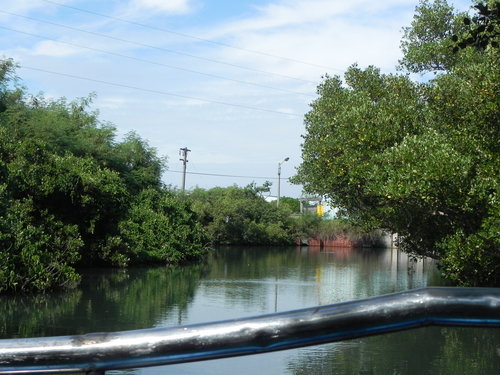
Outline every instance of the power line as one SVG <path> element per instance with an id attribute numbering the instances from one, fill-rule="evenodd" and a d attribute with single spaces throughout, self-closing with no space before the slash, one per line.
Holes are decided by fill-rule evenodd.
<path id="1" fill-rule="evenodd" d="M 163 63 L 135 57 L 105 50 L 96 48 L 58 40 L 45 36 L 31 33 L 3 26 L 0 25 L 0 28 L 3 29 L 19 33 L 46 40 L 53 41 L 57 43 L 97 52 L 141 62 L 183 71 L 215 78 L 258 87 L 299 95 L 314 97 L 314 95 L 306 93 L 289 90 L 256 83 L 252 82 L 234 79 L 209 73 L 207 73 Z"/>
<path id="2" fill-rule="evenodd" d="M 186 174 L 200 175 L 207 176 L 223 177 L 240 178 L 265 179 L 268 180 L 278 180 L 278 177 L 255 176 L 234 175 L 222 174 L 209 173 L 191 172 L 186 172 Z M 168 170 L 165 172 L 178 173 L 185 173 L 182 171 L 172 170 Z M 291 177 L 286 177 L 288 178 L 284 178 L 284 179 L 288 179 Z"/>
<path id="3" fill-rule="evenodd" d="M 136 90 L 146 92 L 163 95 L 177 97 L 185 99 L 191 99 L 209 103 L 241 108 L 258 111 L 298 117 L 303 117 L 298 114 L 285 112 L 276 110 L 268 109 L 245 105 L 213 100 L 204 98 L 195 97 L 184 95 L 163 91 L 143 88 L 124 84 L 111 82 L 85 77 L 69 74 L 51 71 L 44 69 L 22 65 L 21 68 L 37 71 L 70 78 L 92 82 L 118 87 Z"/>
<path id="4" fill-rule="evenodd" d="M 318 68 L 323 68 L 331 70 L 338 70 L 330 67 L 321 65 L 292 58 L 276 55 L 261 51 L 243 48 L 228 44 L 200 37 L 167 29 L 149 25 L 112 16 L 64 4 L 50 0 L 43 0 L 41 1 L 81 12 L 82 12 L 125 23 L 171 34 L 208 43 L 225 47 L 246 52 L 260 55 L 279 59 L 293 62 Z"/>
<path id="5" fill-rule="evenodd" d="M 240 69 L 279 77 L 307 83 L 317 85 L 317 82 L 315 82 L 303 79 L 282 74 L 269 72 L 240 65 L 209 58 L 178 51 L 143 43 L 137 42 L 104 34 L 85 30 L 78 28 L 50 21 L 43 20 L 6 11 L 0 10 L 0 13 L 2 13 L 26 19 L 59 27 L 92 35 L 138 46 L 175 54 L 210 62 L 233 67 Z"/>

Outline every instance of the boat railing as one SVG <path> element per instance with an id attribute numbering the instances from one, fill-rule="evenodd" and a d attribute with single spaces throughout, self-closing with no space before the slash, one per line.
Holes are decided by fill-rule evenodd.
<path id="1" fill-rule="evenodd" d="M 339 341 L 428 326 L 459 326 L 500 327 L 500 288 L 456 288 L 440 287 L 417 289 L 351 301 L 253 317 L 208 323 L 130 331 L 97 333 L 69 336 L 8 339 L 0 340 L 0 374 L 35 374 L 70 373 L 103 374 L 109 370 L 126 369 L 165 365 L 262 353 Z"/>

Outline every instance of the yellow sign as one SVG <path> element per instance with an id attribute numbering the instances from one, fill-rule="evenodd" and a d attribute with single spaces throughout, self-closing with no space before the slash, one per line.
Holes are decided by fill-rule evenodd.
<path id="1" fill-rule="evenodd" d="M 317 205 L 316 209 L 317 211 L 317 215 L 322 217 L 323 215 L 323 207 L 324 209 L 323 205 Z"/>

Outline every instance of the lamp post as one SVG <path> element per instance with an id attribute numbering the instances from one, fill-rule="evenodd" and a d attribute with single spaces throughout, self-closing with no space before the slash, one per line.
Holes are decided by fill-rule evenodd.
<path id="1" fill-rule="evenodd" d="M 278 181 L 277 198 L 277 207 L 279 207 L 280 199 L 280 182 L 281 168 L 281 164 L 289 160 L 289 157 L 286 157 L 284 160 L 278 163 Z"/>

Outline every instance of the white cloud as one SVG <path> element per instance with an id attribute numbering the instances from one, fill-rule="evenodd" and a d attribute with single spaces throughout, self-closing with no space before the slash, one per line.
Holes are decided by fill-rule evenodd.
<path id="1" fill-rule="evenodd" d="M 10 12 L 19 13 L 26 13 L 37 10 L 45 9 L 50 5 L 45 2 L 37 0 L 17 0 L 15 1 L 7 1 L 3 2 L 2 6 L 2 10 Z M 62 0 L 60 3 L 66 3 L 67 1 Z"/>
<path id="2" fill-rule="evenodd" d="M 33 55 L 38 56 L 61 57 L 66 57 L 77 54 L 82 52 L 81 48 L 75 47 L 65 44 L 59 43 L 55 41 L 49 40 L 44 40 L 33 47 L 30 52 Z"/>
<path id="3" fill-rule="evenodd" d="M 186 99 L 178 101 L 175 104 L 176 106 L 195 107 L 207 106 L 208 104 L 207 102 L 202 100 L 196 99 L 192 98 L 194 99 Z"/>
<path id="4" fill-rule="evenodd" d="M 133 0 L 132 7 L 138 10 L 142 9 L 168 13 L 173 14 L 184 14 L 189 13 L 192 9 L 192 0 Z"/>
<path id="5" fill-rule="evenodd" d="M 331 21 L 333 17 L 344 17 L 349 16 L 353 19 L 353 24 L 362 22 L 364 17 L 376 15 L 379 12 L 392 7 L 400 7 L 405 4 L 414 4 L 416 0 L 388 0 L 375 2 L 371 0 L 353 0 L 349 1 L 329 0 L 282 0 L 263 7 L 256 8 L 257 14 L 253 17 L 245 19 L 240 19 L 229 23 L 218 31 L 222 34 L 238 34 L 243 32 L 268 30 L 283 27 L 289 27 L 320 22 Z"/>
<path id="6" fill-rule="evenodd" d="M 296 115 L 296 110 L 292 108 L 286 107 L 280 107 L 282 108 L 277 108 L 276 111 L 284 113 L 288 113 L 289 114 L 293 116 L 291 117 L 289 117 L 293 119 Z"/>
<path id="7" fill-rule="evenodd" d="M 387 0 L 376 2 L 365 0 L 340 1 L 336 0 L 280 0 L 256 9 L 255 15 L 242 19 L 233 20 L 205 33 L 208 38 L 223 41 L 231 45 L 237 45 L 240 49 L 224 49 L 219 52 L 218 58 L 241 65 L 253 64 L 254 68 L 318 82 L 324 73 L 339 74 L 353 63 L 358 62 L 362 65 L 372 64 L 380 67 L 384 70 L 393 70 L 400 55 L 399 44 L 401 27 L 410 22 L 412 13 L 408 11 L 415 4 L 415 0 Z M 250 53 L 248 51 L 261 51 L 270 55 L 288 57 L 288 60 Z M 308 61 L 311 65 L 299 63 Z"/>
<path id="8" fill-rule="evenodd" d="M 114 110 L 121 109 L 127 106 L 130 101 L 132 101 L 128 98 L 122 97 L 105 97 L 99 100 L 98 98 L 98 108 L 112 109 Z"/>
<path id="9" fill-rule="evenodd" d="M 65 57 L 80 53 L 83 51 L 79 48 L 60 43 L 53 41 L 47 40 L 39 43 L 33 48 L 32 53 L 34 55 L 40 55 L 54 57 Z"/>

